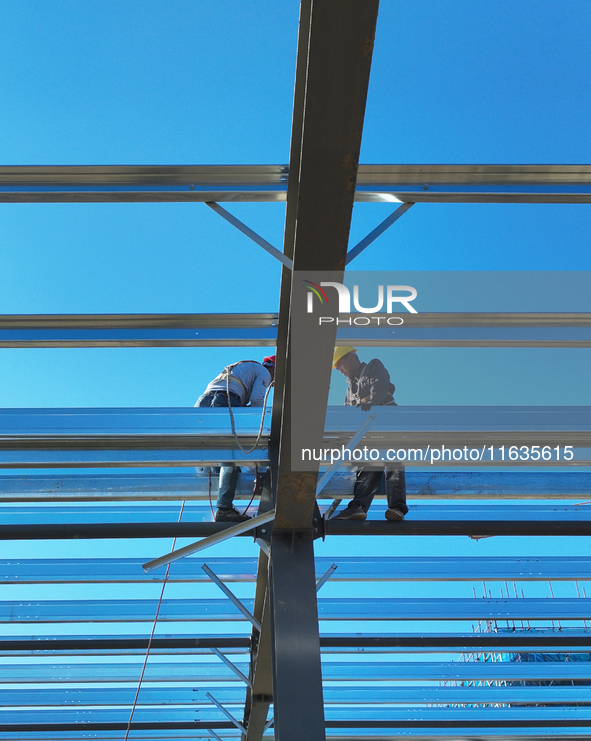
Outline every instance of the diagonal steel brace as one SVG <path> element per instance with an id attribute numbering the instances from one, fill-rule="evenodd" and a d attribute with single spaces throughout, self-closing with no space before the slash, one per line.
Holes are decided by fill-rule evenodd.
<path id="1" fill-rule="evenodd" d="M 274 509 L 250 519 L 245 522 L 239 523 L 189 545 L 146 563 L 142 567 L 144 572 L 148 573 L 156 569 L 185 557 L 216 544 L 248 531 L 273 520 L 275 516 L 275 511 Z"/>
<path id="2" fill-rule="evenodd" d="M 210 693 L 206 693 L 207 698 L 237 727 L 244 735 L 247 732 L 244 726 L 229 713 Z"/>
<path id="3" fill-rule="evenodd" d="M 332 575 L 337 568 L 337 564 L 333 563 L 319 580 L 316 585 L 316 591 L 317 593 L 328 580 Z"/>
<path id="4" fill-rule="evenodd" d="M 414 202 L 406 202 L 401 205 L 355 246 L 348 251 L 346 258 L 346 266 L 363 251 L 414 205 Z"/>
<path id="5" fill-rule="evenodd" d="M 261 624 L 213 571 L 205 564 L 203 564 L 202 568 L 212 581 L 218 586 L 237 608 L 251 623 L 260 633 L 261 628 Z"/>
<path id="6" fill-rule="evenodd" d="M 293 261 L 238 219 L 218 204 L 214 202 L 205 202 L 205 204 L 240 231 L 278 260 L 290 270 L 293 268 Z"/>
<path id="7" fill-rule="evenodd" d="M 236 675 L 240 679 L 248 686 L 252 687 L 252 681 L 247 677 L 218 649 L 214 647 L 211 647 L 211 651 L 233 671 Z"/>
<path id="8" fill-rule="evenodd" d="M 350 451 L 352 451 L 360 441 L 368 430 L 372 427 L 377 418 L 376 414 L 371 414 L 364 424 L 359 429 L 352 438 L 344 449 Z M 341 459 L 334 461 L 324 474 L 318 483 L 316 493 L 316 498 L 319 495 L 339 469 L 342 463 Z"/>

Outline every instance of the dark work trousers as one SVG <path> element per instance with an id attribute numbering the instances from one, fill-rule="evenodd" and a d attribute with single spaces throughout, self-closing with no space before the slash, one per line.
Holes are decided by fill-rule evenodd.
<path id="1" fill-rule="evenodd" d="M 213 473 L 219 472 L 219 477 L 218 496 L 216 504 L 217 508 L 222 508 L 229 509 L 233 507 L 233 502 L 240 472 L 240 468 L 232 464 L 228 464 L 219 468 L 215 467 L 211 469 Z M 195 406 L 204 407 L 229 407 L 228 396 L 225 391 L 218 391 L 200 396 Z M 230 391 L 230 402 L 232 407 L 241 406 L 241 401 L 239 396 Z M 208 471 L 205 467 L 203 470 Z"/>
<path id="2" fill-rule="evenodd" d="M 353 499 L 349 506 L 361 506 L 367 512 L 375 495 L 385 491 L 389 508 L 400 509 L 403 514 L 407 514 L 406 495 L 405 470 L 403 466 L 387 465 L 380 469 L 357 468 Z"/>

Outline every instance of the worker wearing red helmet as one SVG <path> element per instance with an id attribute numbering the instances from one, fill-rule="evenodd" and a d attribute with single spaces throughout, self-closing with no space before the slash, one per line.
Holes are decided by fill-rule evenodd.
<path id="1" fill-rule="evenodd" d="M 373 406 L 396 406 L 393 395 L 396 387 L 391 383 L 388 371 L 379 359 L 373 359 L 366 363 L 361 362 L 358 357 L 356 348 L 340 346 L 334 348 L 333 367 L 348 378 L 348 384 L 345 405 L 359 407 L 366 412 Z M 408 511 L 406 500 L 405 470 L 403 466 L 388 463 L 377 468 L 373 466 L 358 467 L 352 500 L 343 511 L 339 513 L 335 519 L 355 520 L 365 520 L 367 511 L 375 495 L 381 487 L 385 485 L 388 507 L 385 514 L 386 519 L 394 521 L 403 520 Z"/>
<path id="2" fill-rule="evenodd" d="M 276 355 L 264 357 L 262 362 L 251 360 L 240 361 L 226 367 L 207 387 L 196 403 L 195 407 L 214 407 L 243 406 L 262 407 L 266 393 L 274 378 Z M 234 508 L 233 504 L 240 468 L 230 464 L 219 468 L 219 482 L 217 503 L 216 522 L 240 522 L 251 519 Z"/>

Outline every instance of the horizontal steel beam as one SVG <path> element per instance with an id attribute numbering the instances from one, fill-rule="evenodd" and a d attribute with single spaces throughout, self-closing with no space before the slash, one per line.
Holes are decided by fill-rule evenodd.
<path id="1" fill-rule="evenodd" d="M 277 345 L 278 316 L 274 314 L 115 314 L 111 315 L 0 315 L 0 348 L 79 347 L 193 347 L 236 346 L 268 347 Z M 377 314 L 370 318 L 371 326 L 357 326 L 362 320 L 356 315 L 340 315 L 337 344 L 362 346 L 477 347 L 591 347 L 591 313 L 453 313 L 426 313 L 397 315 Z M 393 316 L 404 321 L 402 325 L 391 326 L 386 322 Z"/>
<path id="2" fill-rule="evenodd" d="M 5 166 L 0 168 L 0 202 L 189 202 L 270 201 L 281 202 L 286 200 L 289 169 L 286 165 L 271 165 L 147 166 Z M 591 165 L 359 165 L 355 200 L 370 202 L 454 202 L 591 203 Z"/>
<path id="3" fill-rule="evenodd" d="M 325 687 L 323 691 L 325 704 L 335 713 L 339 706 L 429 704 L 493 705 L 497 703 L 519 705 L 558 705 L 571 704 L 584 706 L 591 704 L 591 694 L 588 687 L 560 687 L 478 686 L 456 687 L 447 685 L 440 687 L 400 686 L 378 687 L 348 686 Z M 0 707 L 63 707 L 65 712 L 82 706 L 89 709 L 105 706 L 129 706 L 133 704 L 136 691 L 134 687 L 101 688 L 37 689 L 3 689 L 0 695 Z M 145 686 L 140 690 L 137 700 L 137 706 L 166 706 L 173 720 L 175 711 L 181 711 L 180 706 L 207 706 L 211 705 L 206 696 L 207 689 L 164 686 L 160 687 Z M 215 698 L 223 705 L 236 705 L 244 703 L 245 689 L 238 687 L 220 687 L 215 690 Z"/>
<path id="4" fill-rule="evenodd" d="M 474 649 L 487 650 L 504 650 L 508 652 L 549 651 L 553 652 L 576 651 L 586 651 L 586 647 L 591 646 L 591 632 L 563 628 L 559 630 L 537 629 L 500 631 L 493 633 L 419 633 L 398 633 L 381 635 L 367 634 L 346 635 L 342 634 L 321 634 L 320 641 L 322 649 L 327 653 L 347 653 L 346 649 L 370 651 L 374 653 L 388 653 L 394 651 L 401 653 L 428 653 L 447 652 L 451 649 L 469 651 Z"/>
<path id="5" fill-rule="evenodd" d="M 67 655 L 123 655 L 144 654 L 150 642 L 150 651 L 160 654 L 189 654 L 201 653 L 211 657 L 211 649 L 216 648 L 232 654 L 246 654 L 250 646 L 250 636 L 242 635 L 225 635 L 198 637 L 192 635 L 166 634 L 154 637 L 151 642 L 146 635 L 85 635 L 76 636 L 50 635 L 19 637 L 0 637 L 0 653 L 4 655 L 35 654 L 46 654 L 57 653 Z"/>
<path id="6" fill-rule="evenodd" d="M 536 741 L 560 735 L 561 741 L 580 741 L 581 735 L 564 735 L 563 728 L 583 728 L 588 737 L 591 719 L 539 720 L 532 719 L 520 720 L 491 720 L 483 719 L 479 722 L 461 719 L 451 723 L 449 718 L 434 720 L 420 720 L 414 717 L 402 720 L 373 721 L 369 720 L 356 721 L 352 720 L 343 721 L 327 719 L 325 723 L 326 730 L 337 729 L 351 730 L 363 729 L 363 741 L 383 741 L 383 732 L 376 736 L 371 729 L 404 729 L 404 735 L 398 736 L 388 733 L 388 741 L 406 738 L 420 738 L 433 741 L 433 735 L 420 736 L 420 729 L 435 729 L 438 737 L 466 738 L 472 741 L 498 741 L 499 735 L 486 735 L 487 730 L 495 728 L 507 728 L 510 732 L 509 741 Z M 88 732 L 108 732 L 116 735 L 106 736 L 102 733 L 100 738 L 119 739 L 121 733 L 127 730 L 128 722 L 91 722 L 78 721 L 69 723 L 24 723 L 0 724 L 0 733 L 18 734 L 18 739 L 32 739 L 39 741 L 43 732 L 51 731 L 51 741 L 63 741 L 55 735 L 66 732 L 68 741 L 76 741 L 87 738 Z M 162 733 L 174 731 L 174 735 L 167 738 L 198 738 L 211 739 L 211 729 L 224 730 L 224 738 L 233 738 L 233 724 L 229 721 L 192 721 L 181 722 L 132 722 L 129 727 L 133 734 L 134 741 L 141 741 L 154 738 L 152 731 L 158 732 L 157 738 L 163 738 Z M 327 734 L 332 741 L 359 741 L 359 731 L 355 735 Z M 530 729 L 545 729 L 546 735 L 534 737 Z M 519 728 L 526 729 L 524 736 L 519 735 Z M 142 737 L 141 732 L 149 732 L 150 736 Z M 190 735 L 185 735 L 182 731 L 188 731 Z"/>
<path id="7" fill-rule="evenodd" d="M 518 728 L 547 728 L 556 730 L 563 727 L 588 728 L 591 724 L 591 709 L 584 706 L 565 709 L 558 707 L 536 707 L 482 708 L 475 707 L 445 708 L 432 707 L 406 708 L 327 708 L 326 728 L 360 729 L 383 728 L 403 728 L 407 729 L 430 728 L 444 730 L 459 728 L 507 729 Z M 126 730 L 125 711 L 101 709 L 97 711 L 83 711 L 73 709 L 20 712 L 3 711 L 0 731 L 13 732 L 36 729 L 40 732 L 73 731 L 87 731 Z M 199 722 L 194 719 L 194 709 L 172 712 L 169 708 L 150 710 L 138 708 L 134 715 L 135 720 L 130 729 L 159 731 L 192 728 L 195 732 L 208 728 L 219 728 L 224 721 L 217 720 L 222 714 L 218 711 L 201 709 Z"/>
<path id="8" fill-rule="evenodd" d="M 36 506 L 0 506 L 0 522 L 6 525 L 77 524 L 123 524 L 156 523 L 161 524 L 178 522 L 179 506 L 153 504 L 149 506 L 141 504 L 115 506 L 111 505 L 95 506 L 75 505 L 65 506 L 44 504 Z M 486 522 L 503 520 L 520 522 L 526 520 L 538 522 L 591 522 L 591 508 L 584 503 L 580 505 L 514 504 L 508 507 L 506 503 L 483 504 L 457 503 L 449 504 L 444 508 L 437 504 L 426 503 L 410 504 L 409 521 L 428 522 L 438 519 L 445 522 L 453 521 Z M 211 522 L 211 510 L 208 504 L 185 504 L 183 511 L 183 522 L 190 523 Z M 386 506 L 380 503 L 371 509 L 370 517 L 374 520 L 382 520 Z"/>
<path id="9" fill-rule="evenodd" d="M 119 741 L 128 729 L 132 732 L 134 741 L 141 738 L 141 732 L 149 733 L 148 738 L 154 739 L 153 731 L 158 732 L 157 738 L 171 738 L 175 740 L 179 738 L 193 739 L 198 738 L 211 739 L 211 729 L 223 731 L 226 738 L 233 736 L 234 725 L 229 721 L 201 721 L 189 720 L 176 722 L 172 721 L 135 721 L 130 724 L 126 721 L 121 722 L 103 721 L 91 722 L 81 719 L 68 723 L 60 722 L 49 723 L 45 712 L 45 722 L 7 723 L 0 723 L 0 734 L 19 734 L 12 737 L 17 739 L 30 738 L 39 741 L 45 737 L 43 734 L 52 734 L 47 736 L 52 741 L 62 741 L 57 733 L 65 733 L 67 741 L 76 741 L 88 738 L 88 732 L 96 733 L 100 732 L 100 736 L 94 736 L 103 739 L 115 739 Z M 174 735 L 162 736 L 167 732 L 174 732 Z M 9 735 L 4 735 L 4 739 L 11 739 Z M 105 733 L 114 734 L 105 737 Z"/>
<path id="10" fill-rule="evenodd" d="M 422 557 L 319 557 L 315 559 L 316 579 L 320 579 L 334 562 L 337 567 L 331 577 L 331 582 L 416 581 L 569 581 L 591 579 L 591 557 L 574 556 L 570 557 Z M 159 571 L 144 573 L 142 566 L 150 557 L 141 558 L 51 559 L 24 559 L 0 561 L 0 570 L 3 584 L 74 583 L 139 583 L 164 581 L 164 574 Z M 222 558 L 208 557 L 208 565 L 223 582 L 255 582 L 257 573 L 257 560 L 249 558 Z M 202 558 L 187 558 L 172 564 L 167 577 L 167 582 L 210 582 L 202 568 Z"/>
<path id="11" fill-rule="evenodd" d="M 449 621 L 500 620 L 583 620 L 589 617 L 591 599 L 564 598 L 544 599 L 525 598 L 471 599 L 462 598 L 444 599 L 417 598 L 413 599 L 397 599 L 387 598 L 365 602 L 344 598 L 322 598 L 318 600 L 319 620 L 442 620 Z M 87 600 L 7 601 L 0 603 L 0 623 L 10 624 L 109 622 L 152 622 L 157 601 L 142 599 L 132 600 Z M 219 599 L 165 599 L 162 603 L 159 615 L 160 622 L 213 621 L 244 621 L 244 616 L 229 600 Z M 244 607 L 252 613 L 252 600 L 243 600 Z"/>
<path id="12" fill-rule="evenodd" d="M 208 498 L 209 484 L 209 477 L 207 473 L 176 473 L 164 474 L 160 473 L 114 474 L 105 474 L 92 475 L 76 474 L 50 476 L 46 475 L 32 475 L 0 476 L 0 502 L 72 502 L 163 501 L 202 500 Z M 254 473 L 242 471 L 238 481 L 236 499 L 251 498 L 254 484 Z M 214 490 L 217 485 L 217 478 L 214 473 L 212 477 L 212 486 Z"/>
<path id="13" fill-rule="evenodd" d="M 484 521 L 477 519 L 453 522 L 440 520 L 422 521 L 405 520 L 394 524 L 387 521 L 369 520 L 361 522 L 333 519 L 326 523 L 326 535 L 349 536 L 353 535 L 388 536 L 465 536 L 472 537 L 513 536 L 591 536 L 591 522 L 586 522 L 575 519 L 568 522 L 537 522 L 526 519 L 509 521 L 503 519 L 495 521 Z"/>
<path id="14" fill-rule="evenodd" d="M 503 734 L 503 738 L 513 741 L 544 741 L 549 737 L 560 737 L 561 741 L 579 741 L 585 736 L 564 734 L 564 728 L 581 728 L 588 737 L 590 721 L 573 719 L 558 721 L 532 720 L 514 721 L 483 721 L 477 724 L 472 720 L 459 720 L 451 724 L 449 719 L 437 720 L 420 720 L 410 718 L 405 720 L 375 721 L 341 721 L 326 719 L 325 726 L 331 741 L 360 741 L 359 729 L 363 730 L 362 741 L 383 741 L 384 731 L 378 729 L 386 729 L 388 741 L 399 741 L 410 738 L 426 741 L 433 741 L 433 734 L 424 737 L 420 730 L 434 729 L 438 738 L 465 738 L 470 741 L 498 741 L 499 735 L 488 735 L 488 731 L 495 728 L 508 729 L 510 735 Z M 88 732 L 101 732 L 100 739 L 118 740 L 128 727 L 127 723 L 78 721 L 70 723 L 53 723 L 49 726 L 44 723 L 0 724 L 0 733 L 13 733 L 17 739 L 39 741 L 43 732 L 51 731 L 51 741 L 81 741 L 87 738 Z M 130 726 L 135 741 L 147 741 L 154 738 L 153 732 L 158 732 L 157 738 L 182 739 L 204 738 L 210 741 L 212 728 L 223 733 L 224 739 L 240 737 L 234 734 L 234 725 L 229 721 L 193 721 L 182 722 L 132 722 Z M 542 735 L 536 735 L 532 729 L 542 729 Z M 402 729 L 402 735 L 395 735 L 395 729 Z M 330 732 L 334 729 L 342 729 L 340 733 Z M 64 737 L 57 737 L 58 733 L 68 734 Z M 524 735 L 520 734 L 519 729 L 524 729 Z"/>
<path id="15" fill-rule="evenodd" d="M 217 441 L 232 438 L 230 419 L 227 408 L 181 407 L 117 407 L 111 408 L 0 408 L 0 435 L 3 443 L 8 443 L 11 436 L 22 445 L 33 444 L 36 438 L 67 441 L 81 439 L 81 445 L 95 439 L 97 448 L 111 437 L 127 440 L 129 436 L 136 436 L 138 445 L 148 445 L 148 440 L 153 440 L 152 448 L 156 449 L 166 437 L 170 439 L 169 447 L 181 440 L 193 445 L 200 439 L 203 447 L 207 444 L 213 448 Z M 242 436 L 256 436 L 260 426 L 262 407 L 241 407 L 234 410 L 237 433 Z M 266 413 L 266 419 L 270 418 L 270 412 Z"/>
<path id="16" fill-rule="evenodd" d="M 194 538 L 207 537 L 231 528 L 236 523 L 219 522 L 177 523 L 141 523 L 52 524 L 0 526 L 0 540 L 41 540 L 98 539 L 141 538 Z M 252 532 L 240 534 L 242 536 L 253 537 Z"/>
<path id="17" fill-rule="evenodd" d="M 537 521 L 528 518 L 520 520 L 486 520 L 476 519 L 459 521 L 438 519 L 428 520 L 409 520 L 393 523 L 388 521 L 372 520 L 361 522 L 332 519 L 326 523 L 326 535 L 373 535 L 388 536 L 417 535 L 430 536 L 434 535 L 479 537 L 492 536 L 586 536 L 591 534 L 591 521 L 574 515 L 572 519 Z M 179 523 L 173 522 L 129 522 L 125 523 L 87 523 L 19 525 L 0 525 L 0 540 L 112 539 L 131 538 L 208 537 L 228 528 L 228 523 L 206 522 Z M 252 532 L 239 535 L 252 537 Z"/>
<path id="18" fill-rule="evenodd" d="M 445 682 L 512 681 L 517 682 L 564 681 L 591 682 L 590 662 L 552 662 L 470 661 L 452 662 L 430 661 L 322 661 L 322 675 L 325 682 L 355 683 L 360 682 L 438 681 Z M 112 662 L 72 663 L 66 665 L 53 663 L 44 664 L 0 664 L 0 681 L 9 684 L 58 684 L 63 682 L 80 683 L 111 683 L 136 682 L 140 675 L 142 667 L 141 663 L 118 663 Z M 211 682 L 242 686 L 236 675 L 224 663 L 188 662 L 148 662 L 143 682 L 150 683 L 202 682 L 206 685 Z M 247 665 L 243 662 L 236 664 L 241 671 L 247 670 Z"/>
<path id="19" fill-rule="evenodd" d="M 0 315 L 0 347 L 26 348 L 45 347 L 197 347 L 240 346 L 267 347 L 276 345 L 278 315 L 273 314 L 113 314 L 109 315 Z"/>
<path id="20" fill-rule="evenodd" d="M 539 406 L 443 406 L 373 407 L 371 411 L 377 418 L 358 447 L 359 457 L 350 461 L 343 453 L 344 466 L 358 465 L 364 449 L 366 462 L 370 462 L 369 453 L 372 449 L 379 451 L 379 457 L 372 460 L 396 460 L 410 466 L 423 465 L 479 467 L 506 465 L 538 467 L 590 465 L 591 459 L 591 406 Z M 330 406 L 327 412 L 323 451 L 302 449 L 294 465 L 304 467 L 308 460 L 317 460 L 318 454 L 326 464 L 346 444 L 366 419 L 366 413 L 356 408 Z M 513 446 L 526 446 L 527 454 L 521 450 L 512 457 L 509 449 Z M 566 454 L 565 446 L 571 446 L 572 458 Z M 547 456 L 547 460 L 542 459 L 542 450 L 545 446 Z M 532 446 L 539 446 L 535 452 Z"/>
<path id="21" fill-rule="evenodd" d="M 36 448 L 34 442 L 32 448 L 11 450 L 9 444 L 2 444 L 0 451 L 0 469 L 39 469 L 114 468 L 189 467 L 218 466 L 230 462 L 240 466 L 265 466 L 269 463 L 266 449 L 258 449 L 247 455 L 237 449 L 233 451 L 230 447 L 214 449 L 195 449 L 184 447 L 180 449 L 165 449 L 153 450 L 149 448 L 137 450 L 130 449 L 131 441 L 118 440 L 113 442 L 117 449 L 110 449 L 110 442 L 95 441 L 95 445 L 105 445 L 104 449 L 88 449 L 88 441 L 81 441 L 81 449 L 71 449 L 67 445 L 59 447 L 59 441 L 47 441 L 45 444 L 59 449 Z M 240 437 L 243 444 L 254 444 L 254 438 Z"/>
<path id="22" fill-rule="evenodd" d="M 49 476 L 43 475 L 0 476 L 0 502 L 66 502 L 162 501 L 199 500 L 208 498 L 209 478 L 206 473 L 98 474 L 94 475 L 74 474 Z M 502 472 L 423 472 L 408 470 L 406 477 L 407 492 L 410 497 L 428 501 L 444 499 L 500 500 L 509 499 L 570 499 L 585 500 L 591 498 L 591 473 L 571 471 L 566 473 Z M 354 482 L 354 473 L 336 473 L 323 493 L 328 498 L 351 495 Z M 236 499 L 251 498 L 255 475 L 243 469 L 238 481 Z"/>
<path id="23" fill-rule="evenodd" d="M 548 741 L 548 738 L 560 736 L 560 741 L 581 741 L 589 732 L 583 731 L 567 732 L 565 728 L 545 729 L 526 729 L 512 728 L 500 736 L 505 741 Z M 384 730 L 367 728 L 362 731 L 362 741 L 384 741 L 384 735 L 390 741 L 407 741 L 411 738 L 415 741 L 434 741 L 434 735 L 423 729 L 408 728 L 399 732 L 395 729 Z M 499 741 L 499 735 L 494 729 L 478 728 L 474 729 L 466 728 L 447 728 L 443 727 L 437 730 L 437 739 L 443 739 L 447 741 L 459 741 L 463 739 L 467 741 Z M 332 741 L 359 741 L 360 737 L 359 731 L 352 729 L 339 731 L 332 728 L 327 737 Z M 137 741 L 149 741 L 149 739 L 137 737 Z"/>
<path id="24" fill-rule="evenodd" d="M 153 466 L 205 466 L 227 461 L 242 465 L 267 464 L 267 429 L 260 443 L 261 448 L 248 455 L 239 451 L 231 433 L 227 410 L 195 408 L 119 408 L 115 409 L 4 409 L 0 414 L 0 468 L 148 467 Z M 591 458 L 591 406 L 531 407 L 454 406 L 415 406 L 411 407 L 374 407 L 372 411 L 378 418 L 362 441 L 367 447 L 378 449 L 384 461 L 389 448 L 418 449 L 397 460 L 409 465 L 424 465 L 424 460 L 439 465 L 497 466 L 502 463 L 500 446 L 504 446 L 505 463 L 524 466 L 587 465 Z M 330 450 L 345 445 L 366 420 L 366 414 L 358 409 L 337 406 L 328 408 L 322 457 L 330 456 Z M 253 442 L 260 423 L 259 408 L 238 408 L 236 414 L 238 432 L 244 443 Z M 541 461 L 541 449 L 536 459 L 519 455 L 517 460 L 510 460 L 508 446 L 561 446 L 559 453 Z M 450 448 L 468 447 L 476 452 L 477 458 L 453 459 Z M 301 460 L 313 460 L 311 451 L 301 450 Z M 565 446 L 574 446 L 573 460 L 567 458 Z M 435 458 L 433 448 L 449 449 Z M 294 462 L 295 469 L 306 467 L 299 459 Z"/>
<path id="25" fill-rule="evenodd" d="M 181 408 L 42 409 L 4 409 L 0 411 L 0 468 L 154 467 L 211 466 L 230 461 L 240 465 L 267 465 L 266 438 L 261 439 L 260 447 L 247 455 L 239 449 L 231 430 L 230 418 L 226 408 Z M 261 421 L 261 409 L 248 407 L 235 409 L 236 428 L 243 446 L 255 444 Z"/>
<path id="26" fill-rule="evenodd" d="M 475 650 L 483 651 L 528 652 L 587 652 L 591 646 L 591 632 L 563 628 L 559 630 L 543 629 L 514 630 L 485 633 L 413 633 L 373 634 L 320 634 L 320 645 L 326 654 L 339 654 L 358 653 L 359 649 L 374 653 L 448 653 L 451 649 L 464 652 Z M 144 654 L 149 642 L 148 636 L 130 635 L 99 636 L 86 634 L 65 638 L 61 635 L 46 635 L 30 637 L 0 637 L 0 653 L 6 655 L 58 653 L 64 655 L 123 655 Z M 251 644 L 251 636 L 223 635 L 196 638 L 191 635 L 177 635 L 154 636 L 151 643 L 151 650 L 161 655 L 203 653 L 209 655 L 212 647 L 234 654 L 246 653 Z"/>
<path id="27" fill-rule="evenodd" d="M 121 440 L 139 448 L 157 450 L 160 445 L 172 450 L 184 442 L 186 450 L 196 447 L 222 447 L 233 441 L 227 409 L 219 408 L 186 408 L 22 409 L 0 409 L 0 440 L 4 448 L 9 444 L 23 448 L 45 445 L 49 451 L 58 443 L 75 445 L 80 449 L 102 449 L 113 440 Z M 556 433 L 583 436 L 591 433 L 591 406 L 419 406 L 403 407 L 373 407 L 371 412 L 378 417 L 363 440 L 382 439 L 384 432 L 394 436 L 394 430 L 409 433 L 490 433 Z M 328 406 L 325 435 L 350 435 L 358 430 L 367 418 L 365 413 L 352 407 Z M 234 411 L 238 434 L 247 438 L 255 436 L 260 426 L 261 408 L 241 407 Z"/>

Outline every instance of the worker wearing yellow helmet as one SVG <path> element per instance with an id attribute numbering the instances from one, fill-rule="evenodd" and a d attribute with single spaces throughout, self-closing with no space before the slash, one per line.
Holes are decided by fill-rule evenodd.
<path id="1" fill-rule="evenodd" d="M 344 405 L 359 407 L 366 412 L 373 406 L 396 406 L 393 395 L 395 390 L 387 370 L 380 360 L 374 358 L 365 364 L 359 360 L 356 347 L 338 346 L 334 348 L 333 367 L 348 378 L 348 386 Z M 397 464 L 383 463 L 378 466 L 364 466 L 357 469 L 353 498 L 346 508 L 337 515 L 335 519 L 356 520 L 366 520 L 367 512 L 374 497 L 384 481 L 388 505 L 385 515 L 389 521 L 402 521 L 407 513 L 405 475 L 404 467 Z"/>

